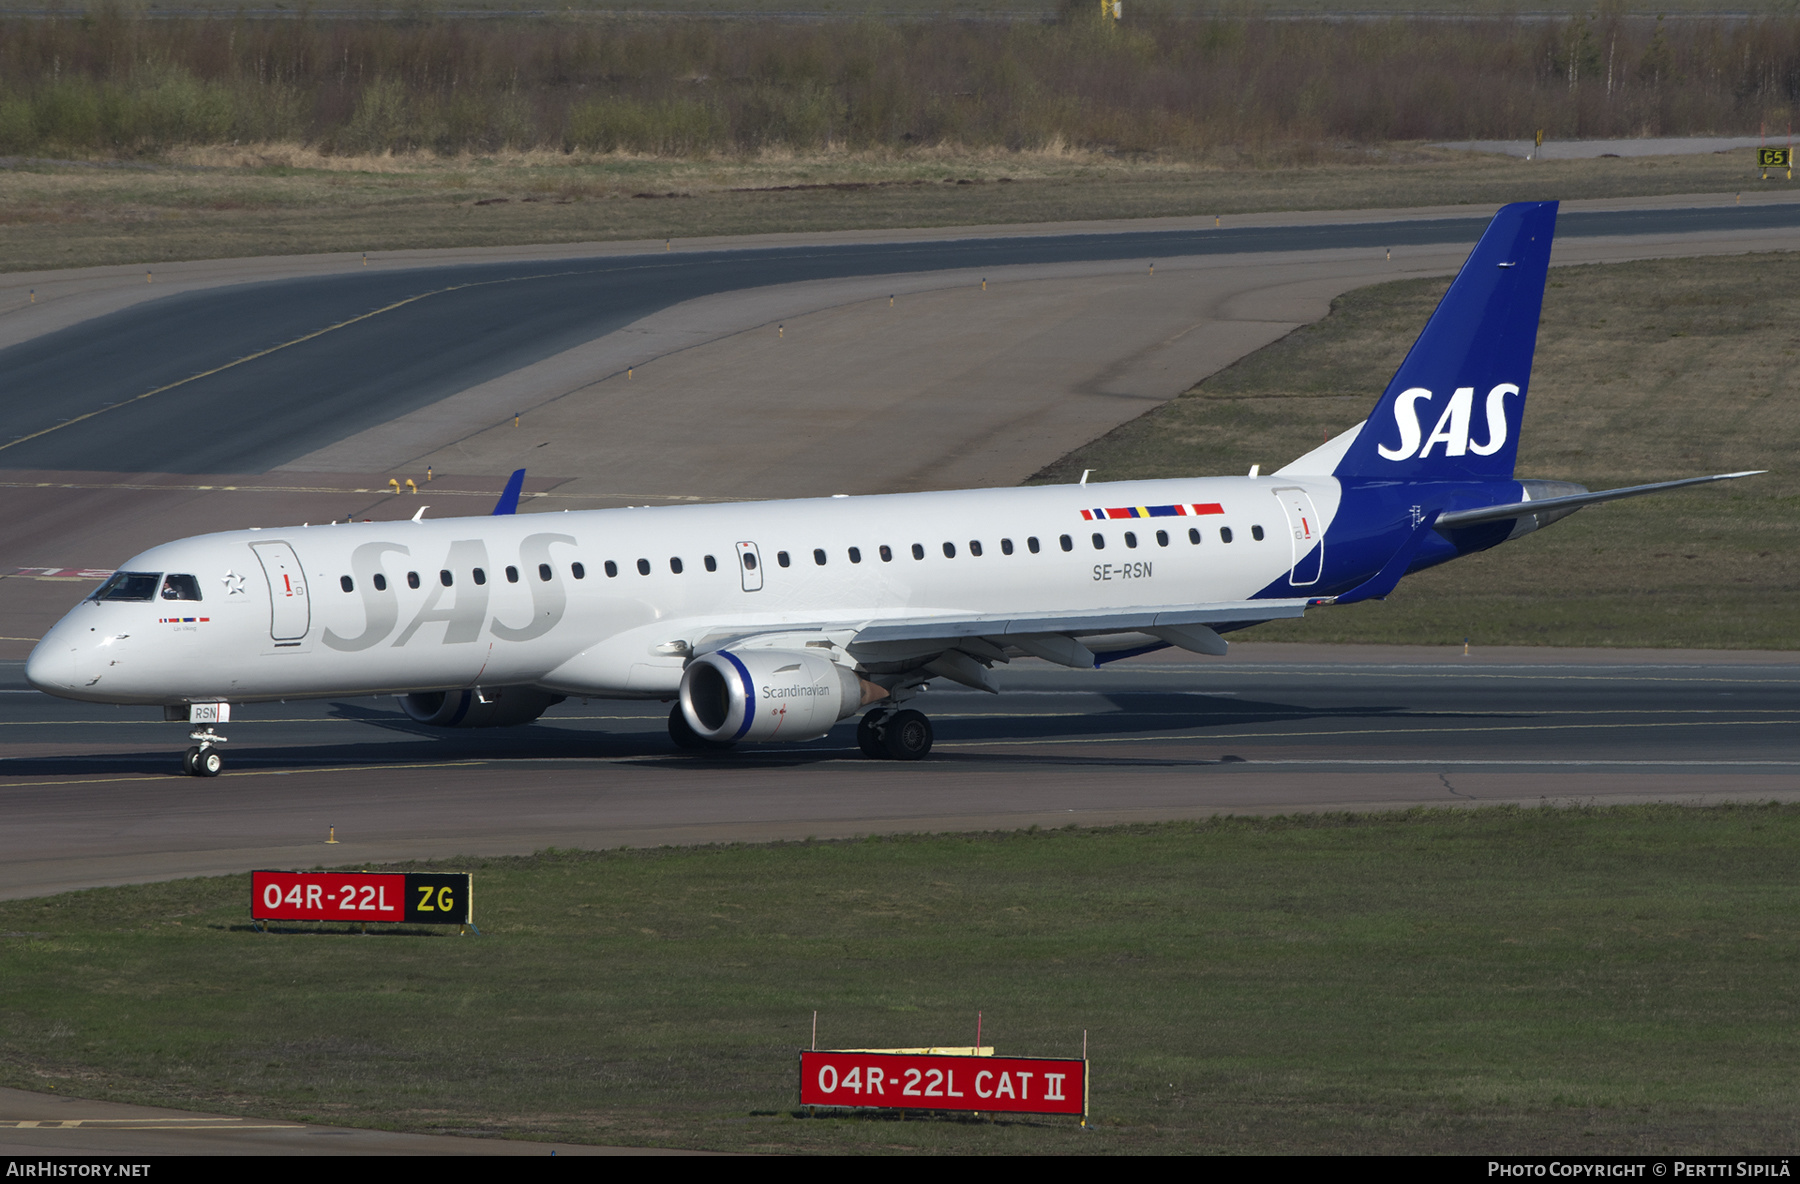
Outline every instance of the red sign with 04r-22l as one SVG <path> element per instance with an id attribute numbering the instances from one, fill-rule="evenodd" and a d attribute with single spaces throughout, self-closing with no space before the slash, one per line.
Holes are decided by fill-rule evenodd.
<path id="1" fill-rule="evenodd" d="M 801 1052 L 800 1103 L 805 1105 L 1085 1115 L 1086 1101 L 1086 1062 L 1076 1059 L 978 1057 L 956 1055 L 805 1050 Z"/>

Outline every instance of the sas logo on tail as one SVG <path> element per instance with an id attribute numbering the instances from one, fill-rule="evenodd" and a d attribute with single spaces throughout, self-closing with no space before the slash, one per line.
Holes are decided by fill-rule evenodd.
<path id="1" fill-rule="evenodd" d="M 1420 405 L 1432 401 L 1433 392 L 1424 388 L 1411 388 L 1398 395 L 1394 405 L 1394 417 L 1401 436 L 1397 448 L 1378 445 L 1379 456 L 1391 461 L 1429 458 L 1435 445 L 1443 444 L 1442 456 L 1457 457 L 1472 453 L 1479 456 L 1493 455 L 1506 444 L 1508 437 L 1505 397 L 1521 393 L 1517 385 L 1505 383 L 1495 386 L 1487 393 L 1485 405 L 1486 441 L 1476 443 L 1469 438 L 1474 395 L 1474 387 L 1457 388 L 1427 437 L 1423 432 Z"/>

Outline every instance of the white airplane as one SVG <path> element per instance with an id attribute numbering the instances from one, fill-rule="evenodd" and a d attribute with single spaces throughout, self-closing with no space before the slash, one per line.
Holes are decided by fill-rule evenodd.
<path id="1" fill-rule="evenodd" d="M 26 674 L 33 687 L 67 699 L 156 706 L 192 727 L 184 770 L 209 777 L 222 769 L 220 724 L 237 704 L 288 698 L 395 694 L 413 720 L 446 728 L 527 724 L 566 696 L 671 700 L 670 736 L 685 749 L 817 738 L 860 710 L 857 739 L 869 757 L 916 761 L 932 748 L 930 721 L 908 705 L 936 678 L 995 692 L 995 667 L 1026 656 L 1080 669 L 1170 645 L 1211 656 L 1226 652 L 1224 634 L 1262 622 L 1387 595 L 1404 575 L 1521 536 L 1592 503 L 1749 474 L 1734 473 L 1591 493 L 1580 485 L 1512 478 L 1556 215 L 1555 202 L 1506 206 L 1479 241 L 1367 422 L 1268 475 L 516 515 L 523 471 L 516 472 L 492 516 L 224 532 L 167 543 L 137 555 L 55 625 L 30 654 Z"/>

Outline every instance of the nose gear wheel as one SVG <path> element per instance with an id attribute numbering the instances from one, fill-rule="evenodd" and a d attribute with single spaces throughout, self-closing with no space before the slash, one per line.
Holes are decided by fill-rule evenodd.
<path id="1" fill-rule="evenodd" d="M 217 777 L 223 769 L 223 758 L 216 746 L 227 742 L 227 738 L 216 733 L 212 728 L 197 728 L 190 732 L 189 739 L 199 742 L 184 753 L 182 770 L 185 775 L 203 777 Z"/>

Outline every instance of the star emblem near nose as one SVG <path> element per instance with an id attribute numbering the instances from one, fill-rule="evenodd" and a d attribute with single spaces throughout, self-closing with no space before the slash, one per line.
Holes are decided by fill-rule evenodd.
<path id="1" fill-rule="evenodd" d="M 228 595 L 234 595 L 243 594 L 245 590 L 245 577 L 229 569 L 222 578 L 222 583 L 226 586 Z"/>

